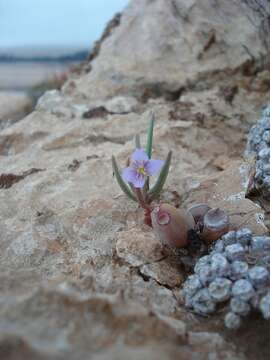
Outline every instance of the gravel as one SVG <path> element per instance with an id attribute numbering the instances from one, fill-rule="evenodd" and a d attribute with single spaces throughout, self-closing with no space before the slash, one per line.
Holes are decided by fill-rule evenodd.
<path id="1" fill-rule="evenodd" d="M 262 117 L 251 129 L 249 133 L 248 138 L 247 146 L 245 154 L 249 157 L 255 155 L 256 157 L 255 169 L 254 182 L 255 187 L 265 199 L 270 199 L 270 169 L 269 165 L 270 159 L 270 105 L 264 111 Z"/>
<path id="2" fill-rule="evenodd" d="M 183 288 L 185 303 L 186 307 L 201 315 L 210 315 L 214 313 L 223 306 L 225 312 L 224 324 L 228 329 L 237 329 L 243 322 L 243 318 L 247 316 L 253 311 L 260 311 L 264 319 L 270 319 L 270 236 L 253 236 L 249 229 L 244 228 L 237 231 L 232 231 L 221 237 L 210 249 L 208 254 L 198 259 L 194 267 L 195 274 L 189 276 L 184 284 Z M 253 263 L 249 263 L 251 259 Z"/>

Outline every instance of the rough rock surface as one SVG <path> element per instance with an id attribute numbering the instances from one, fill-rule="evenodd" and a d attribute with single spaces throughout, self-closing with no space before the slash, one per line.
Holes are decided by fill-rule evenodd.
<path id="1" fill-rule="evenodd" d="M 92 70 L 88 74 L 85 68 L 67 82 L 62 92 L 51 92 L 43 95 L 34 113 L 0 132 L 0 237 L 0 357 L 6 359 L 157 359 L 269 359 L 269 325 L 254 318 L 236 337 L 224 332 L 223 318 L 204 319 L 189 312 L 179 303 L 179 288 L 186 275 L 175 256 L 168 256 L 145 227 L 140 209 L 122 195 L 112 176 L 111 155 L 123 166 L 134 146 L 133 138 L 136 133 L 144 134 L 152 110 L 156 115 L 154 154 L 156 158 L 165 158 L 169 148 L 173 150 L 172 166 L 163 196 L 166 202 L 187 207 L 196 201 L 205 199 L 212 205 L 218 204 L 231 211 L 234 228 L 250 225 L 254 232 L 264 233 L 263 221 L 255 222 L 257 214 L 264 214 L 260 208 L 241 196 L 248 176 L 239 172 L 247 131 L 270 95 L 268 67 L 260 68 L 261 54 L 266 54 L 267 46 L 258 34 L 258 27 L 250 25 L 250 7 L 234 1 L 189 1 L 133 0 L 122 16 L 120 23 L 102 43 L 98 54 L 91 63 Z M 187 87 L 189 78 L 193 86 Z M 254 12 L 255 25 L 258 18 Z"/>
<path id="2" fill-rule="evenodd" d="M 265 25 L 263 31 L 259 31 L 267 21 L 267 16 L 270 12 L 269 5 L 265 0 L 265 6 L 255 12 L 252 7 L 252 2 L 256 6 L 255 1 L 217 1 L 208 0 L 204 1 L 192 0 L 185 1 L 181 0 L 139 0 L 131 1 L 126 11 L 122 16 L 112 35 L 106 38 L 96 58 L 91 62 L 91 71 L 84 79 L 80 78 L 75 82 L 81 95 L 95 100 L 112 96 L 118 93 L 131 93 L 143 98 L 165 96 L 171 99 L 178 98 L 185 86 L 194 86 L 198 88 L 206 87 L 208 82 L 208 73 L 216 71 L 227 76 L 236 69 L 254 60 L 260 53 L 262 57 L 267 54 L 269 43 L 269 29 Z"/>

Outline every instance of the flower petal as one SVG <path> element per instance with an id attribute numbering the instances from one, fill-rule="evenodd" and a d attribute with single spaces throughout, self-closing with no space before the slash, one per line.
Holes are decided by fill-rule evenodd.
<path id="1" fill-rule="evenodd" d="M 133 166 L 132 168 L 131 166 L 129 167 L 125 167 L 127 168 L 123 169 L 122 173 L 122 177 L 124 180 L 124 181 L 128 182 L 133 183 L 134 180 L 136 180 L 137 176 L 136 168 L 135 170 Z"/>
<path id="2" fill-rule="evenodd" d="M 132 161 L 148 161 L 149 158 L 148 157 L 144 150 L 140 149 L 136 149 L 133 153 L 131 157 Z"/>
<path id="3" fill-rule="evenodd" d="M 137 174 L 136 179 L 133 180 L 132 183 L 135 188 L 142 188 L 144 186 L 146 179 L 147 178 L 143 175 L 138 175 Z"/>
<path id="4" fill-rule="evenodd" d="M 145 165 L 145 168 L 147 175 L 151 176 L 157 174 L 161 169 L 164 164 L 164 161 L 162 160 L 154 160 L 150 159 Z"/>

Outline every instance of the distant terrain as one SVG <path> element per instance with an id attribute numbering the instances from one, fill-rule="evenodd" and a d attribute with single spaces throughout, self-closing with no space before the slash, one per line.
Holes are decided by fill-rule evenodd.
<path id="1" fill-rule="evenodd" d="M 88 54 L 88 50 L 72 48 L 68 49 L 59 47 L 55 48 L 26 48 L 0 49 L 0 130 L 5 127 L 7 121 L 14 121 L 24 116 L 31 111 L 37 100 L 45 91 L 52 89 L 59 89 L 62 85 L 67 77 L 71 67 L 86 60 Z"/>
<path id="2" fill-rule="evenodd" d="M 48 48 L 34 49 L 26 48 L 24 49 L 20 48 L 18 49 L 0 49 L 0 91 L 25 91 L 44 83 L 53 81 L 53 79 L 63 75 L 64 73 L 68 71 L 70 66 L 85 61 L 89 52 L 84 49 L 80 50 L 76 49 Z"/>
<path id="3" fill-rule="evenodd" d="M 48 55 L 38 56 L 40 55 L 34 56 L 13 55 L 7 54 L 0 54 L 0 63 L 22 63 L 20 62 L 27 63 L 32 62 L 39 63 L 56 63 L 54 62 L 61 63 L 71 63 L 78 62 L 82 61 L 86 59 L 88 54 L 88 51 L 84 50 L 77 52 L 73 54 L 65 54 L 56 56 Z"/>

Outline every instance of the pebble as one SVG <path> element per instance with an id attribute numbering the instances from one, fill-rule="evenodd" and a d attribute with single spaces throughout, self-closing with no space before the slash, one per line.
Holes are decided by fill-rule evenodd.
<path id="1" fill-rule="evenodd" d="M 233 296 L 245 301 L 249 301 L 254 295 L 254 289 L 249 281 L 244 279 L 240 279 L 235 282 L 232 288 L 232 292 Z"/>
<path id="2" fill-rule="evenodd" d="M 230 273 L 230 265 L 226 258 L 222 254 L 218 253 L 214 254 L 213 254 L 211 258 L 211 269 L 212 273 L 216 275 L 216 276 L 225 277 L 229 275 Z"/>
<path id="3" fill-rule="evenodd" d="M 230 302 L 230 307 L 232 311 L 233 312 L 239 315 L 244 316 L 248 315 L 251 309 L 250 304 L 249 306 L 248 302 L 247 302 L 235 297 L 233 297 Z"/>
<path id="4" fill-rule="evenodd" d="M 246 276 L 248 272 L 249 267 L 247 263 L 243 261 L 241 261 L 235 260 L 231 265 L 231 274 L 230 276 L 232 280 L 237 280 L 242 278 Z"/>
<path id="5" fill-rule="evenodd" d="M 251 282 L 254 287 L 259 288 L 266 286 L 269 282 L 269 273 L 266 268 L 265 268 L 262 266 L 255 266 L 249 270 L 248 275 Z"/>
<path id="6" fill-rule="evenodd" d="M 263 297 L 260 302 L 259 307 L 262 313 L 264 318 L 268 320 L 270 319 L 270 292 L 268 292 L 268 294 Z"/>
<path id="7" fill-rule="evenodd" d="M 222 302 L 227 300 L 230 298 L 231 292 L 232 282 L 229 280 L 225 278 L 216 278 L 215 280 L 211 282 L 208 288 L 209 292 L 211 296 L 215 302 Z"/>
<path id="8" fill-rule="evenodd" d="M 192 300 L 193 304 L 194 311 L 199 314 L 206 315 L 211 314 L 215 311 L 216 305 L 215 307 L 215 303 L 211 297 L 209 292 L 208 289 L 204 288 L 204 289 L 199 290 L 194 296 Z"/>
<path id="9" fill-rule="evenodd" d="M 252 234 L 251 230 L 247 228 L 243 228 L 243 229 L 237 231 L 236 236 L 236 241 L 241 244 L 241 245 L 245 247 L 245 246 L 249 246 L 251 242 L 252 238 Z"/>
<path id="10" fill-rule="evenodd" d="M 226 246 L 225 251 L 226 255 L 228 259 L 228 260 L 232 261 L 239 260 L 243 260 L 245 256 L 245 252 L 243 246 L 240 244 L 236 243 L 236 244 Z"/>
<path id="11" fill-rule="evenodd" d="M 228 313 L 227 313 L 224 320 L 225 324 L 226 327 L 230 329 L 235 330 L 239 328 L 241 324 L 241 320 L 240 316 L 234 313 L 235 312 L 230 312 Z"/>

